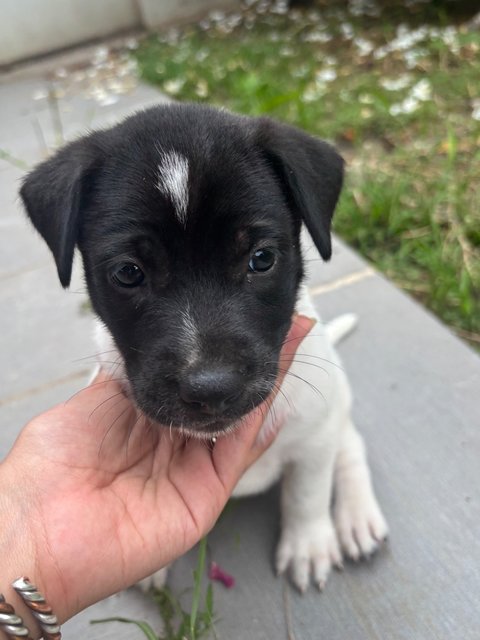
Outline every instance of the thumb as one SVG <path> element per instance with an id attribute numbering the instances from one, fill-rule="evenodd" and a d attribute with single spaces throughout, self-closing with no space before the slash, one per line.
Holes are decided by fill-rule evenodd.
<path id="1" fill-rule="evenodd" d="M 247 416 L 243 425 L 231 435 L 220 438 L 216 444 L 213 453 L 217 472 L 226 486 L 233 487 L 245 469 L 253 463 L 266 449 L 273 440 L 274 436 L 257 444 L 257 437 L 263 424 L 265 416 L 268 412 L 275 398 L 295 355 L 297 348 L 315 324 L 317 320 L 303 316 L 297 315 L 292 319 L 292 324 L 283 346 L 280 356 L 282 367 L 275 384 L 274 390 L 267 399 Z"/>

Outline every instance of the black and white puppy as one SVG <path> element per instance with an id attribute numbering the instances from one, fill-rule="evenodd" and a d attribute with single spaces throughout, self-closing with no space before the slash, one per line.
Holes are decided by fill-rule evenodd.
<path id="1" fill-rule="evenodd" d="M 28 175 L 20 192 L 30 218 L 53 252 L 62 286 L 69 286 L 75 247 L 81 251 L 90 298 L 99 322 L 100 350 L 115 349 L 137 406 L 159 424 L 202 438 L 218 437 L 234 428 L 241 418 L 270 394 L 278 371 L 280 354 L 294 311 L 319 319 L 302 281 L 304 273 L 300 231 L 304 224 L 324 260 L 331 256 L 330 223 L 342 185 L 343 161 L 332 147 L 294 128 L 263 118 L 251 119 L 200 105 L 162 105 L 135 115 L 111 129 L 94 133 L 71 143 Z M 282 530 L 276 558 L 279 573 L 289 568 L 294 582 L 303 592 L 311 577 L 321 589 L 332 566 L 341 564 L 341 549 L 352 558 L 371 554 L 388 530 L 373 492 L 362 440 L 352 422 L 350 388 L 333 345 L 353 325 L 352 317 L 345 316 L 324 327 L 319 324 L 305 341 L 262 429 L 282 429 L 271 447 L 240 481 L 235 496 L 264 491 L 282 476 Z M 335 493 L 334 515 L 330 513 L 333 489 Z"/>

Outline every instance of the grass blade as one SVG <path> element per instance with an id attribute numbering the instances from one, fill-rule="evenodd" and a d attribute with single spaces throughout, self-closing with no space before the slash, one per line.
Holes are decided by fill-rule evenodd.
<path id="1" fill-rule="evenodd" d="M 190 619 L 190 640 L 195 640 L 196 634 L 196 623 L 200 600 L 201 590 L 201 580 L 205 567 L 207 542 L 207 538 L 205 536 L 200 542 L 199 547 L 199 551 L 197 565 L 196 569 L 194 571 L 194 587 Z"/>
<path id="2" fill-rule="evenodd" d="M 133 624 L 139 627 L 143 632 L 148 640 L 159 640 L 158 636 L 157 636 L 148 623 L 128 619 L 119 617 L 114 617 L 112 618 L 103 619 L 97 620 L 92 620 L 90 624 L 96 624 L 112 622 L 119 622 L 129 624 Z"/>

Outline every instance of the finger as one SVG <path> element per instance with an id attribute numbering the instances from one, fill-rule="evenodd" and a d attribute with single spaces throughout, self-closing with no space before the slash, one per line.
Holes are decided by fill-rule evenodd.
<path id="1" fill-rule="evenodd" d="M 265 403 L 265 407 L 264 414 L 266 415 L 277 395 L 292 363 L 299 345 L 317 322 L 315 319 L 295 315 L 292 321 L 292 326 L 285 340 L 279 359 L 282 364 L 282 368 L 277 378 L 274 390 Z M 270 446 L 276 438 L 281 427 L 281 425 L 276 425 L 266 434 L 262 433 L 255 440 L 246 461 L 247 468 L 257 460 Z"/>
<path id="2" fill-rule="evenodd" d="M 292 363 L 299 345 L 310 331 L 316 323 L 316 320 L 305 316 L 295 315 L 292 320 L 291 327 L 284 342 L 279 358 L 279 360 L 282 364 L 281 370 L 279 371 L 274 388 L 270 395 L 264 403 L 265 407 L 269 409 L 278 393 L 286 375 Z"/>
<path id="3" fill-rule="evenodd" d="M 242 426 L 230 435 L 219 439 L 212 454 L 212 459 L 219 477 L 224 485 L 231 491 L 247 466 L 260 456 L 274 438 L 270 438 L 265 442 L 255 446 L 256 440 L 265 418 L 292 361 L 299 345 L 315 324 L 313 319 L 298 315 L 294 317 L 290 330 L 284 343 L 281 354 L 282 362 L 286 365 L 282 370 L 277 379 L 277 383 L 274 390 L 267 400 L 247 415 Z"/>

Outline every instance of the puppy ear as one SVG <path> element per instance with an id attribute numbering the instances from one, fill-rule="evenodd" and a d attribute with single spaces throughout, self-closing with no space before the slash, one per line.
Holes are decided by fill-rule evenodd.
<path id="1" fill-rule="evenodd" d="M 20 194 L 30 220 L 46 242 L 54 256 L 60 281 L 64 289 L 70 285 L 74 251 L 80 227 L 81 210 L 92 184 L 91 173 L 95 158 L 88 137 L 69 144 L 27 175 L 20 190 Z"/>
<path id="2" fill-rule="evenodd" d="M 269 161 L 280 179 L 290 206 L 298 218 L 303 220 L 323 259 L 328 260 L 331 256 L 331 237 L 330 233 L 331 221 L 343 182 L 343 159 L 330 145 L 295 128 L 263 117 L 259 129 L 260 143 Z"/>

